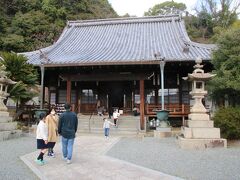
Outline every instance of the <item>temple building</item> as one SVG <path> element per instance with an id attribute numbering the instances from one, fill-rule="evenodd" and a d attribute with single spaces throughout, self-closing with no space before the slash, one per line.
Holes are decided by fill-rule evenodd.
<path id="1" fill-rule="evenodd" d="M 74 106 L 73 110 L 78 113 L 91 113 L 96 112 L 97 106 L 103 107 L 108 113 L 114 109 L 118 109 L 125 114 L 132 113 L 133 107 L 138 107 L 140 111 L 139 122 L 140 120 L 140 130 L 145 128 L 146 119 L 155 115 L 152 109 L 161 107 L 161 92 L 160 61 L 165 61 L 164 76 L 164 100 L 165 108 L 170 110 L 170 117 L 177 118 L 184 118 L 189 114 L 190 98 L 189 93 L 191 86 L 181 78 L 193 71 L 193 66 L 197 57 L 200 57 L 203 61 L 205 71 L 212 71 L 212 66 L 210 62 L 211 56 L 211 52 L 215 46 L 197 43 L 191 41 L 187 34 L 183 19 L 178 15 L 176 15 L 150 17 L 105 19 L 93 20 L 69 21 L 57 42 L 50 46 L 42 49 L 31 52 L 23 53 L 34 66 L 42 66 L 44 69 L 44 87 L 49 91 L 44 95 L 49 104 L 61 104 L 68 102 Z"/>

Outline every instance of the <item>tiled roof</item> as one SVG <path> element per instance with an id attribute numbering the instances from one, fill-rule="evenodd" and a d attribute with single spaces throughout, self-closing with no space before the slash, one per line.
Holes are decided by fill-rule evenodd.
<path id="1" fill-rule="evenodd" d="M 210 60 L 211 50 L 216 46 L 212 45 L 201 44 L 190 41 L 185 28 L 184 22 L 178 15 L 173 15 L 169 16 L 159 16 L 153 17 L 131 18 L 103 19 L 97 20 L 69 21 L 62 34 L 56 43 L 51 46 L 37 51 L 22 53 L 27 56 L 31 64 L 38 65 L 42 61 L 48 59 L 48 64 L 54 66 L 72 66 L 118 64 L 142 64 L 157 63 L 154 54 L 158 53 L 168 61 L 190 61 L 195 60 L 198 56 L 205 60 Z"/>

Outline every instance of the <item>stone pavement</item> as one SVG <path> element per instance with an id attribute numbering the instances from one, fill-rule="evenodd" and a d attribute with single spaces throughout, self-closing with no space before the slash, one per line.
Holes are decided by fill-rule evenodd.
<path id="1" fill-rule="evenodd" d="M 179 178 L 146 168 L 129 163 L 128 162 L 112 158 L 112 157 L 105 156 L 105 153 L 116 143 L 121 139 L 118 137 L 110 137 L 108 140 L 101 136 L 78 136 L 75 140 L 73 156 L 72 163 L 68 164 L 62 160 L 60 143 L 57 143 L 55 148 L 56 158 L 50 158 L 45 156 L 46 164 L 42 166 L 37 165 L 34 161 L 38 155 L 38 151 L 33 152 L 20 157 L 30 169 L 41 179 L 47 180 L 62 179 L 69 179 L 73 180 L 78 179 L 85 180 L 89 179 L 90 180 L 106 180 L 110 179 L 115 180 L 124 180 L 128 179 L 141 180 L 179 180 Z"/>

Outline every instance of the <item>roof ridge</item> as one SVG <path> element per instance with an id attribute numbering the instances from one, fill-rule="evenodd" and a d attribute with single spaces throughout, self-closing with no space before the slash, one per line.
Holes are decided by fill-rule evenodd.
<path id="1" fill-rule="evenodd" d="M 95 25 L 114 24 L 132 23 L 146 22 L 153 21 L 172 21 L 173 19 L 176 20 L 181 20 L 181 17 L 177 14 L 174 14 L 170 15 L 152 16 L 139 17 L 135 17 L 113 18 L 101 19 L 83 20 L 69 21 L 67 22 L 67 26 L 78 26 Z"/>

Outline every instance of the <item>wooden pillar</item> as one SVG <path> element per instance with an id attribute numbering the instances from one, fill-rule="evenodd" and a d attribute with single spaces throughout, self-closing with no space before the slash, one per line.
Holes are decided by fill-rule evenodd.
<path id="1" fill-rule="evenodd" d="M 145 98 L 144 97 L 144 80 L 140 80 L 140 129 L 143 130 L 144 130 L 145 126 L 144 111 Z"/>
<path id="2" fill-rule="evenodd" d="M 69 78 L 67 81 L 67 103 L 71 103 L 71 81 Z"/>
<path id="3" fill-rule="evenodd" d="M 155 105 L 158 105 L 158 100 L 159 96 L 158 92 L 158 88 L 156 86 L 155 91 Z"/>
<path id="4" fill-rule="evenodd" d="M 156 72 L 155 73 L 154 77 L 157 77 L 155 78 L 154 79 L 154 84 L 155 98 L 155 105 L 158 105 L 159 93 L 158 80 L 158 76 Z"/>
<path id="5" fill-rule="evenodd" d="M 79 113 L 79 104 L 78 104 L 78 100 L 79 100 L 79 87 L 78 86 L 76 87 L 76 102 L 75 102 L 75 107 L 76 107 L 75 112 Z M 77 85 L 77 84 L 76 84 Z"/>
<path id="6" fill-rule="evenodd" d="M 133 89 L 131 95 L 131 111 L 134 107 L 135 105 L 134 98 L 135 100 L 134 95 L 135 97 L 134 93 L 135 89 Z"/>
<path id="7" fill-rule="evenodd" d="M 180 79 L 181 76 L 182 78 L 182 74 L 178 74 L 178 78 L 177 76 L 178 80 L 177 82 L 178 82 L 177 86 L 178 84 L 179 94 L 179 104 L 183 104 L 182 97 L 182 93 L 183 95 L 182 88 L 183 88 L 182 85 L 183 87 L 182 82 Z"/>

